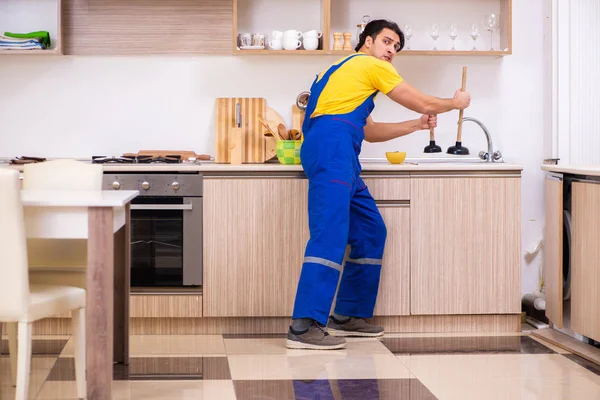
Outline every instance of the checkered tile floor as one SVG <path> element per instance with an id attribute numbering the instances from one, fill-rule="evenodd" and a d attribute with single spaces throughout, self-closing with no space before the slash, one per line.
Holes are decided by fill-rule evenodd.
<path id="1" fill-rule="evenodd" d="M 113 399 L 216 399 L 223 400 L 276 399 L 365 400 L 376 399 L 439 400 L 454 399 L 600 399 L 600 367 L 554 346 L 524 334 L 437 335 L 387 335 L 380 339 L 350 339 L 346 350 L 328 352 L 289 350 L 285 348 L 285 335 L 246 336 L 242 335 L 165 336 L 132 336 L 130 342 L 131 360 L 129 365 L 114 365 Z M 74 369 L 72 341 L 69 337 L 34 337 L 30 395 L 32 399 L 75 399 Z M 15 389 L 10 385 L 10 367 L 7 351 L 7 342 L 4 337 L 0 342 L 0 398 L 12 398 Z"/>

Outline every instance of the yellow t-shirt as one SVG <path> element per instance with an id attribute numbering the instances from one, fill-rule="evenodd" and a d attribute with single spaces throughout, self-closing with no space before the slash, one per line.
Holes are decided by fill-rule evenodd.
<path id="1" fill-rule="evenodd" d="M 354 56 L 331 75 L 319 98 L 312 117 L 327 114 L 345 114 L 353 111 L 359 106 L 370 96 L 377 91 L 387 94 L 403 81 L 392 64 L 368 55 Z M 349 56 L 341 59 L 333 65 L 339 64 Z M 319 74 L 319 80 L 325 74 L 326 70 Z"/>

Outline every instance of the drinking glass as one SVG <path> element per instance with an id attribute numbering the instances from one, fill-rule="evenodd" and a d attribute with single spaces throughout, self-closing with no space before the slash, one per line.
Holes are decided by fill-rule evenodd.
<path id="1" fill-rule="evenodd" d="M 434 42 L 433 50 L 436 51 L 438 50 L 436 46 L 436 41 L 439 37 L 439 27 L 437 24 L 433 24 L 431 27 L 431 31 L 430 35 Z"/>
<path id="2" fill-rule="evenodd" d="M 455 41 L 458 36 L 458 27 L 456 24 L 452 24 L 450 25 L 449 36 L 452 41 L 452 46 L 451 50 L 454 51 L 456 50 L 455 45 Z"/>
<path id="3" fill-rule="evenodd" d="M 407 40 L 407 50 L 410 50 L 410 40 L 413 35 L 413 29 L 411 25 L 410 24 L 406 24 L 405 26 L 404 24 L 404 31 L 405 37 Z"/>
<path id="4" fill-rule="evenodd" d="M 476 41 L 480 35 L 479 29 L 477 24 L 472 24 L 471 28 L 470 35 L 473 40 L 473 46 L 472 51 L 476 51 Z"/>
<path id="5" fill-rule="evenodd" d="M 489 14 L 485 16 L 485 23 L 486 31 L 487 29 L 490 33 L 490 50 L 492 51 L 494 50 L 493 45 L 493 33 L 499 26 L 499 18 L 498 14 Z"/>

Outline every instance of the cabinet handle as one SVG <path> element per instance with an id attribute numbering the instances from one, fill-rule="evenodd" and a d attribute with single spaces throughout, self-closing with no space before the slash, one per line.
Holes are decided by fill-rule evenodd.
<path id="1" fill-rule="evenodd" d="M 406 208 L 410 207 L 410 202 L 408 201 L 382 200 L 378 201 L 376 200 L 375 202 L 378 208 Z"/>

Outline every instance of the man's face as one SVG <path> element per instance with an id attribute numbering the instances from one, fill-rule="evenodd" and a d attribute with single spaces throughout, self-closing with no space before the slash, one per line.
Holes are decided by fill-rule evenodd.
<path id="1" fill-rule="evenodd" d="M 365 46 L 368 54 L 384 61 L 392 62 L 397 53 L 397 51 L 400 47 L 400 38 L 392 29 L 384 28 L 377 36 L 375 40 L 369 37 L 366 39 Z"/>

